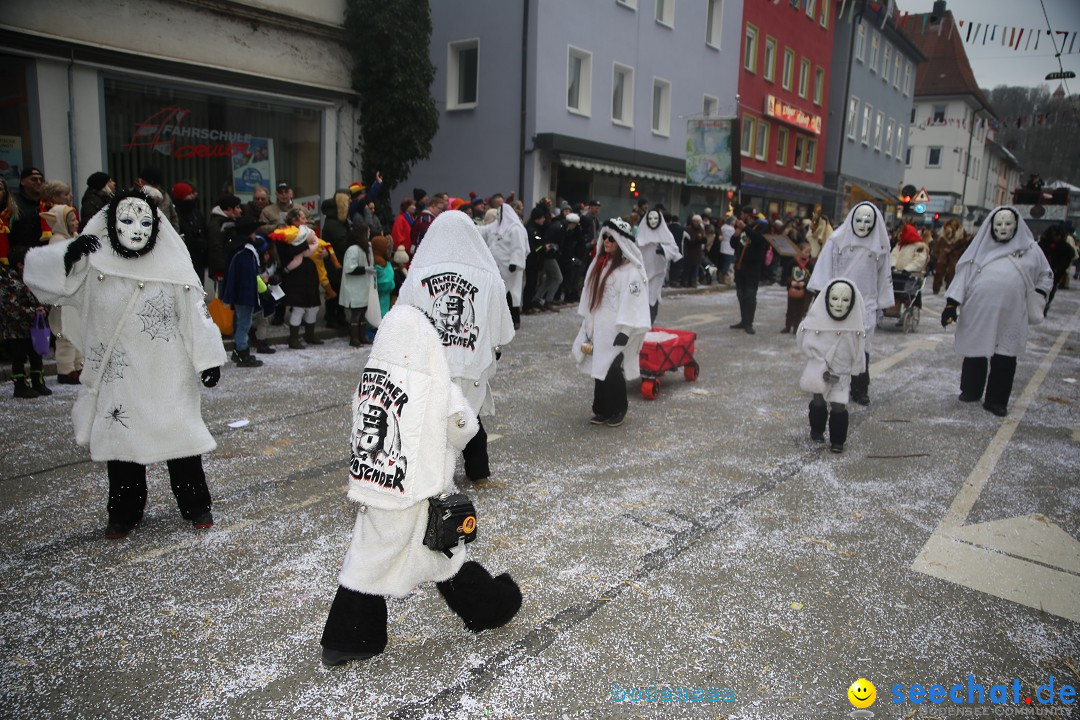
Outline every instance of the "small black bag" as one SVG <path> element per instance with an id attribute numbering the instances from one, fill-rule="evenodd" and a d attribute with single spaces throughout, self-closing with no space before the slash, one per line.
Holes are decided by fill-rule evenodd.
<path id="1" fill-rule="evenodd" d="M 433 550 L 442 552 L 449 557 L 454 556 L 449 548 L 455 548 L 462 539 L 467 544 L 476 540 L 476 510 L 468 496 L 460 493 L 444 494 L 429 498 L 429 518 L 423 544 Z"/>

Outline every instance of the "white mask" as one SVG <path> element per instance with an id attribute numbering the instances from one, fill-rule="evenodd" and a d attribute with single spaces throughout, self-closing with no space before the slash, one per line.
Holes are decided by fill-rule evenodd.
<path id="1" fill-rule="evenodd" d="M 865 204 L 857 206 L 854 211 L 852 219 L 852 225 L 854 234 L 860 238 L 864 238 L 868 236 L 875 225 L 876 215 L 873 208 Z"/>
<path id="2" fill-rule="evenodd" d="M 994 240 L 1000 243 L 1004 243 L 1010 241 L 1015 236 L 1017 228 L 1017 221 L 1015 216 L 1010 210 L 1000 210 L 992 217 L 992 235 Z"/>
<path id="3" fill-rule="evenodd" d="M 118 204 L 116 214 L 116 226 L 117 240 L 121 246 L 135 253 L 140 253 L 151 240 L 153 228 L 153 213 L 149 205 L 146 201 L 136 198 L 124 198 Z"/>
<path id="4" fill-rule="evenodd" d="M 845 282 L 835 282 L 830 286 L 827 296 L 827 307 L 828 313 L 833 320 L 844 320 L 850 312 L 853 304 L 853 291 L 851 286 Z"/>
<path id="5" fill-rule="evenodd" d="M 661 220 L 659 211 L 652 210 L 647 213 L 646 219 L 647 225 L 650 229 L 656 230 L 659 227 Z"/>

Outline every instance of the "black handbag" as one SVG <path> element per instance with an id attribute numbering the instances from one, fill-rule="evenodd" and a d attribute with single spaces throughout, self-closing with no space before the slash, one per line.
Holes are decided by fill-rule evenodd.
<path id="1" fill-rule="evenodd" d="M 423 544 L 433 550 L 442 552 L 448 557 L 454 556 L 450 549 L 456 547 L 461 540 L 468 544 L 476 539 L 476 510 L 468 496 L 460 493 L 442 494 L 429 499 L 429 516 Z"/>

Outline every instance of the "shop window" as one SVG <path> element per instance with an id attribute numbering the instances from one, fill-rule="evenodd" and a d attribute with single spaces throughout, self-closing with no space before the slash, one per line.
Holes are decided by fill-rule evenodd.
<path id="1" fill-rule="evenodd" d="M 27 74 L 31 63 L 19 57 L 0 55 L 0 60 L 5 70 L 5 101 L 0 104 L 0 161 L 0 174 L 5 180 L 10 194 L 18 193 L 20 184 L 19 177 L 23 169 L 34 165 L 32 149 L 34 140 L 32 132 L 39 132 L 37 127 L 31 125 L 27 89 Z M 75 200 L 81 197 L 84 179 L 76 179 Z M 41 168 L 47 173 L 49 168 Z M 85 174 L 99 169 L 95 168 Z"/>
<path id="2" fill-rule="evenodd" d="M 475 108 L 478 98 L 478 39 L 472 39 L 449 44 L 447 80 L 447 110 L 453 110 Z"/>
<path id="3" fill-rule="evenodd" d="M 206 213 L 221 192 L 230 192 L 248 200 L 257 184 L 272 190 L 278 182 L 289 182 L 296 198 L 317 198 L 321 191 L 322 111 L 320 107 L 250 99 L 234 94 L 209 94 L 202 90 L 158 83 L 150 84 L 106 76 L 103 83 L 108 171 L 122 187 L 133 183 L 144 165 L 159 168 L 167 187 L 180 180 L 195 185 Z"/>
<path id="4" fill-rule="evenodd" d="M 591 64 L 592 56 L 589 52 L 570 46 L 568 50 L 567 108 L 571 112 L 588 116 L 591 112 Z"/>

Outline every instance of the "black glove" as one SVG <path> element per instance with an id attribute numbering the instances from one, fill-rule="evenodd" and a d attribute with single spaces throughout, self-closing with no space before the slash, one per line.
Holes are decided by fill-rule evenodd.
<path id="1" fill-rule="evenodd" d="M 69 243 L 64 256 L 65 275 L 69 275 L 72 268 L 76 262 L 83 257 L 97 251 L 100 247 L 100 243 L 97 237 L 93 235 L 81 235 Z"/>
<path id="2" fill-rule="evenodd" d="M 958 313 L 958 304 L 953 300 L 947 298 L 946 306 L 942 312 L 941 319 L 941 324 L 943 328 L 957 321 Z"/>
<path id="3" fill-rule="evenodd" d="M 220 367 L 214 367 L 204 370 L 201 374 L 201 381 L 204 386 L 208 388 L 215 387 L 220 378 Z"/>
<path id="4" fill-rule="evenodd" d="M 629 337 L 624 333 L 621 332 L 616 335 L 613 345 L 616 347 L 620 347 L 625 346 L 628 344 Z"/>
<path id="5" fill-rule="evenodd" d="M 501 349 L 501 347 L 497 347 L 496 349 L 495 347 L 495 357 L 498 362 L 501 358 L 502 354 Z"/>
<path id="6" fill-rule="evenodd" d="M 510 264 L 508 268 L 510 272 L 515 272 L 518 268 L 519 267 L 514 264 Z"/>
<path id="7" fill-rule="evenodd" d="M 362 266 L 359 266 L 347 274 L 352 275 L 364 275 L 366 272 L 366 267 Z"/>

